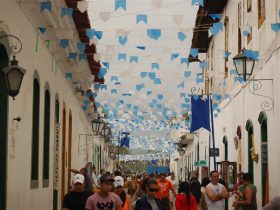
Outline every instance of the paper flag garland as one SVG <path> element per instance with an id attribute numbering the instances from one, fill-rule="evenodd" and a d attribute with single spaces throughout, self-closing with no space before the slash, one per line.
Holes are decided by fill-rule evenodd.
<path id="1" fill-rule="evenodd" d="M 130 56 L 130 63 L 138 63 L 138 56 Z"/>
<path id="2" fill-rule="evenodd" d="M 70 72 L 66 72 L 65 75 L 66 79 L 68 80 L 72 80 L 72 73 Z"/>
<path id="3" fill-rule="evenodd" d="M 43 34 L 46 32 L 46 28 L 42 26 L 37 28 L 40 30 L 39 31 Z"/>
<path id="4" fill-rule="evenodd" d="M 160 8 L 162 4 L 162 0 L 151 0 L 151 3 L 154 8 Z"/>
<path id="5" fill-rule="evenodd" d="M 100 19 L 104 22 L 105 22 L 109 20 L 111 16 L 111 12 L 100 12 L 99 15 Z"/>
<path id="6" fill-rule="evenodd" d="M 199 5 L 203 7 L 204 5 L 204 0 L 192 0 L 192 5 L 198 4 Z"/>
<path id="7" fill-rule="evenodd" d="M 198 49 L 196 48 L 191 48 L 190 51 L 190 55 L 195 58 L 196 57 L 198 56 Z"/>
<path id="8" fill-rule="evenodd" d="M 147 29 L 147 35 L 152 39 L 156 40 L 160 38 L 161 34 L 161 30 L 159 29 Z"/>
<path id="9" fill-rule="evenodd" d="M 138 14 L 137 16 L 136 14 L 136 24 L 140 23 L 141 21 L 146 24 L 147 24 L 147 15 L 142 14 Z"/>
<path id="10" fill-rule="evenodd" d="M 84 52 L 84 51 L 86 48 L 86 44 L 84 43 L 77 43 L 77 48 L 78 48 L 80 52 Z"/>
<path id="11" fill-rule="evenodd" d="M 151 67 L 152 69 L 156 69 L 159 70 L 159 64 L 157 63 L 152 63 Z"/>
<path id="12" fill-rule="evenodd" d="M 72 17 L 73 15 L 73 9 L 71 8 L 61 8 L 61 17 L 67 16 Z"/>
<path id="13" fill-rule="evenodd" d="M 59 45 L 63 48 L 65 49 L 66 48 L 69 46 L 69 40 L 67 39 L 62 39 L 61 38 L 60 43 Z"/>
<path id="14" fill-rule="evenodd" d="M 87 10 L 89 6 L 89 2 L 87 1 L 78 1 L 77 6 L 77 8 L 81 11 L 79 12 L 83 13 Z"/>
<path id="15" fill-rule="evenodd" d="M 183 20 L 183 16 L 181 15 L 173 15 L 172 18 L 172 20 L 175 24 L 180 25 L 181 25 L 181 24 Z"/>
<path id="16" fill-rule="evenodd" d="M 280 30 L 280 23 L 273 23 L 275 24 L 271 24 L 271 27 L 274 32 L 279 32 Z"/>
<path id="17" fill-rule="evenodd" d="M 69 59 L 71 59 L 75 60 L 77 56 L 77 53 L 69 53 L 68 56 Z"/>
<path id="18" fill-rule="evenodd" d="M 184 41 L 187 37 L 183 32 L 178 32 L 178 38 L 180 41 Z"/>
<path id="19" fill-rule="evenodd" d="M 118 38 L 119 42 L 121 45 L 125 45 L 126 44 L 128 39 L 127 36 L 119 36 Z"/>
<path id="20" fill-rule="evenodd" d="M 179 53 L 172 53 L 171 56 L 171 61 L 173 61 L 175 59 L 179 57 Z"/>
<path id="21" fill-rule="evenodd" d="M 48 1 L 44 1 L 46 2 L 40 2 L 40 10 L 42 13 L 45 9 L 46 10 L 50 12 L 52 12 L 52 3 Z"/>
<path id="22" fill-rule="evenodd" d="M 119 61 L 122 60 L 126 61 L 126 54 L 125 53 L 122 53 L 118 54 L 118 59 Z"/>
<path id="23" fill-rule="evenodd" d="M 117 11 L 119 9 L 124 9 L 122 10 L 126 11 L 126 0 L 115 0 L 115 11 Z"/>
<path id="24" fill-rule="evenodd" d="M 96 30 L 92 29 L 86 29 L 86 36 L 90 39 L 92 39 L 94 37 L 95 33 L 93 32 Z"/>
<path id="25" fill-rule="evenodd" d="M 181 58 L 181 64 L 185 64 L 184 63 L 188 65 L 189 63 L 189 62 L 188 58 Z"/>
<path id="26" fill-rule="evenodd" d="M 189 78 L 191 75 L 191 71 L 185 71 L 184 73 L 184 77 L 187 78 Z"/>

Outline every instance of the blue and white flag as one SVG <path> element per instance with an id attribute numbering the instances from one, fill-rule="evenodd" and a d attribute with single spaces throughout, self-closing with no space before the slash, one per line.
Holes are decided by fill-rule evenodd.
<path id="1" fill-rule="evenodd" d="M 209 97 L 199 96 L 200 97 L 194 96 L 192 96 L 191 99 L 191 104 L 192 118 L 191 122 L 192 121 L 190 132 L 193 132 L 201 128 L 205 128 L 206 130 L 210 131 L 210 121 L 209 102 Z"/>

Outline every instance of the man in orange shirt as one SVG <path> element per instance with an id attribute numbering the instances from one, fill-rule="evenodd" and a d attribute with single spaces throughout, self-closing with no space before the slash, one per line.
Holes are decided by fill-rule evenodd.
<path id="1" fill-rule="evenodd" d="M 169 180 L 166 179 L 166 174 L 161 172 L 160 177 L 158 180 L 159 190 L 156 195 L 156 197 L 159 199 L 163 199 L 161 198 L 167 197 L 169 201 L 170 199 L 170 189 L 173 192 L 174 196 L 175 197 L 176 197 L 176 193 L 172 184 Z"/>

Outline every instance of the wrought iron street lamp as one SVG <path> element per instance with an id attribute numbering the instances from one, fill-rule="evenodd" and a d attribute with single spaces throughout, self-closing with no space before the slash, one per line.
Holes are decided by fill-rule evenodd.
<path id="1" fill-rule="evenodd" d="M 101 134 L 104 127 L 106 123 L 103 119 L 97 118 L 99 119 L 94 119 L 92 122 L 92 130 L 94 135 L 99 135 Z"/>
<path id="2" fill-rule="evenodd" d="M 24 74 L 25 74 L 26 70 L 18 66 L 18 62 L 16 59 L 16 54 L 17 54 L 21 51 L 22 47 L 22 44 L 20 40 L 16 36 L 10 35 L 3 35 L 5 36 L 1 36 L 0 39 L 4 38 L 11 37 L 17 40 L 19 44 L 19 47 L 17 47 L 17 44 L 12 46 L 11 47 L 11 51 L 13 55 L 13 58 L 10 63 L 12 65 L 3 68 L 2 71 L 3 74 L 5 79 L 7 90 L 7 94 L 15 99 L 15 96 L 18 95 L 20 89 Z"/>
<path id="3" fill-rule="evenodd" d="M 242 52 L 237 54 L 233 59 L 234 64 L 238 75 L 243 78 L 244 82 L 245 81 L 252 75 L 255 62 L 256 61 L 251 58 L 250 58 L 245 55 L 244 54 L 244 50 L 242 50 Z"/>

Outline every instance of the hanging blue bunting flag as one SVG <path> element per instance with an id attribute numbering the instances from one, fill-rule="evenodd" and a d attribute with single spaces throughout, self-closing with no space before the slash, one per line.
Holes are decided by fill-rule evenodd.
<path id="1" fill-rule="evenodd" d="M 109 68 L 110 63 L 109 65 L 109 63 L 104 61 L 104 62 L 101 63 L 104 65 L 108 70 Z"/>
<path id="2" fill-rule="evenodd" d="M 147 35 L 152 39 L 156 40 L 160 38 L 161 34 L 161 30 L 159 29 L 147 29 Z"/>
<path id="3" fill-rule="evenodd" d="M 121 8 L 122 9 L 125 11 L 126 11 L 126 0 L 115 0 L 115 11 L 116 11 Z"/>
<path id="4" fill-rule="evenodd" d="M 119 61 L 122 60 L 126 61 L 126 54 L 125 53 L 122 53 L 118 54 L 118 59 Z"/>
<path id="5" fill-rule="evenodd" d="M 224 59 L 226 59 L 230 56 L 228 55 L 231 55 L 231 52 L 227 51 L 226 51 L 224 55 Z"/>
<path id="6" fill-rule="evenodd" d="M 80 52 L 84 52 L 86 48 L 86 44 L 81 42 L 79 43 L 77 43 L 77 48 L 78 48 Z"/>
<path id="7" fill-rule="evenodd" d="M 145 78 L 146 77 L 148 73 L 146 72 L 141 72 L 140 75 L 141 78 Z"/>
<path id="8" fill-rule="evenodd" d="M 190 55 L 195 58 L 196 57 L 198 56 L 198 49 L 196 48 L 191 48 L 190 51 Z"/>
<path id="9" fill-rule="evenodd" d="M 117 94 L 117 89 L 111 89 L 111 94 Z"/>
<path id="10" fill-rule="evenodd" d="M 159 70 L 159 64 L 157 63 L 152 63 L 151 67 L 152 69 L 156 69 Z"/>
<path id="11" fill-rule="evenodd" d="M 184 41 L 187 37 L 183 32 L 178 32 L 178 38 L 180 41 Z"/>
<path id="12" fill-rule="evenodd" d="M 137 63 L 138 63 L 138 56 L 130 56 L 130 63 L 134 63 L 132 62 Z"/>
<path id="13" fill-rule="evenodd" d="M 273 23 L 275 24 L 271 24 L 271 27 L 273 31 L 277 33 L 278 32 L 280 31 L 280 23 Z"/>
<path id="14" fill-rule="evenodd" d="M 187 78 L 189 78 L 191 75 L 191 71 L 185 71 L 184 73 L 184 77 Z"/>
<path id="15" fill-rule="evenodd" d="M 46 1 L 44 2 L 40 2 L 40 10 L 41 12 L 45 10 L 49 10 L 47 11 L 52 12 L 52 3 L 50 1 Z"/>
<path id="16" fill-rule="evenodd" d="M 111 81 L 118 81 L 118 77 L 116 76 L 111 76 Z"/>
<path id="17" fill-rule="evenodd" d="M 204 5 L 204 0 L 192 0 L 192 5 L 198 4 L 199 5 L 203 7 Z"/>
<path id="18" fill-rule="evenodd" d="M 154 84 L 158 85 L 161 84 L 161 79 L 159 78 L 155 78 L 154 80 Z"/>
<path id="19" fill-rule="evenodd" d="M 209 16 L 215 21 L 220 20 L 222 15 L 220 14 L 208 14 L 208 16 Z"/>
<path id="20" fill-rule="evenodd" d="M 77 57 L 77 53 L 69 53 L 68 56 L 69 59 L 71 59 L 75 60 Z"/>
<path id="21" fill-rule="evenodd" d="M 177 88 L 184 88 L 184 81 L 178 85 Z"/>
<path id="22" fill-rule="evenodd" d="M 67 16 L 72 17 L 73 15 L 73 9 L 71 8 L 61 8 L 61 17 Z"/>
<path id="23" fill-rule="evenodd" d="M 138 14 L 137 16 L 136 14 L 136 24 L 140 23 L 141 21 L 145 23 L 146 25 L 147 23 L 147 15 L 142 14 Z"/>
<path id="24" fill-rule="evenodd" d="M 184 63 L 188 65 L 189 63 L 189 62 L 188 58 L 181 58 L 181 64 L 185 64 Z"/>
<path id="25" fill-rule="evenodd" d="M 81 54 L 79 54 L 79 60 L 82 61 L 87 61 L 87 55 L 83 53 Z"/>
<path id="26" fill-rule="evenodd" d="M 137 48 L 141 50 L 145 50 L 147 48 L 144 46 L 137 46 Z"/>
<path id="27" fill-rule="evenodd" d="M 69 40 L 67 39 L 62 39 L 61 38 L 60 43 L 59 45 L 63 48 L 65 49 L 66 48 L 69 46 Z"/>
<path id="28" fill-rule="evenodd" d="M 153 80 L 156 78 L 156 73 L 154 72 L 149 72 L 149 77 L 152 81 Z"/>
<path id="29" fill-rule="evenodd" d="M 121 45 L 125 45 L 126 44 L 128 40 L 127 36 L 120 36 L 119 35 L 118 40 Z"/>
<path id="30" fill-rule="evenodd" d="M 46 31 L 46 27 L 41 26 L 37 28 L 39 29 L 39 30 L 43 35 Z"/>
<path id="31" fill-rule="evenodd" d="M 171 61 L 173 61 L 175 59 L 179 57 L 179 53 L 172 53 L 171 56 Z"/>
<path id="32" fill-rule="evenodd" d="M 72 73 L 70 72 L 66 72 L 65 75 L 66 79 L 68 80 L 72 80 Z"/>
<path id="33" fill-rule="evenodd" d="M 86 36 L 90 39 L 92 39 L 94 37 L 95 33 L 93 32 L 96 30 L 92 29 L 86 29 Z"/>

